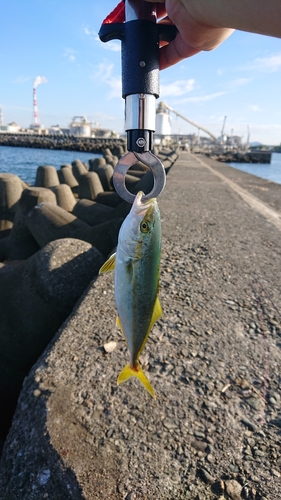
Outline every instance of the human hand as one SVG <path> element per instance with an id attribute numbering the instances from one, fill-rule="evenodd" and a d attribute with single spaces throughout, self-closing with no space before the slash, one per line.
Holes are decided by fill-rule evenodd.
<path id="1" fill-rule="evenodd" d="M 164 18 L 159 22 L 173 24 L 177 27 L 179 32 L 174 40 L 160 48 L 160 69 L 164 69 L 175 64 L 184 59 L 192 56 L 201 51 L 207 51 L 212 50 L 219 46 L 222 42 L 232 34 L 233 29 L 221 27 L 204 16 L 205 9 L 204 8 L 205 0 L 200 1 L 184 0 L 158 0 L 157 11 L 158 18 Z M 155 0 L 146 0 L 150 2 L 155 2 Z M 209 4 L 213 2 L 208 1 Z"/>

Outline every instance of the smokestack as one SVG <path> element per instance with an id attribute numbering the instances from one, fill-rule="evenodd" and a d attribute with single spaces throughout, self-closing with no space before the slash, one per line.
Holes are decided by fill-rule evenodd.
<path id="1" fill-rule="evenodd" d="M 37 76 L 34 81 L 33 84 L 33 113 L 34 123 L 33 123 L 35 127 L 38 127 L 39 125 L 38 109 L 37 104 L 37 94 L 36 89 L 38 85 L 45 83 L 47 83 L 47 78 L 44 76 Z"/>
<path id="2" fill-rule="evenodd" d="M 39 124 L 38 113 L 37 102 L 37 98 L 36 87 L 34 87 L 33 90 L 33 116 L 34 118 L 33 123 L 36 128 Z"/>

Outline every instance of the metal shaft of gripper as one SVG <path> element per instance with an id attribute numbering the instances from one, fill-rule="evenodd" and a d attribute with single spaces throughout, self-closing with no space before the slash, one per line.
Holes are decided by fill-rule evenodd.
<path id="1" fill-rule="evenodd" d="M 122 43 L 122 94 L 125 99 L 125 130 L 127 133 L 127 146 L 129 151 L 140 153 L 153 150 L 153 133 L 155 132 L 156 110 L 156 100 L 159 96 L 159 71 L 158 38 L 156 29 L 156 15 L 155 4 L 137 0 L 125 0 L 125 17 L 127 37 L 126 44 Z"/>

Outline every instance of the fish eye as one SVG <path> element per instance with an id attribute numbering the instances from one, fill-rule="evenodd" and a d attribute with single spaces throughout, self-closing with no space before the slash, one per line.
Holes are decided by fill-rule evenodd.
<path id="1" fill-rule="evenodd" d="M 140 228 L 141 232 L 146 233 L 148 233 L 149 229 L 149 225 L 148 221 L 147 221 L 144 219 L 143 219 L 140 224 Z"/>

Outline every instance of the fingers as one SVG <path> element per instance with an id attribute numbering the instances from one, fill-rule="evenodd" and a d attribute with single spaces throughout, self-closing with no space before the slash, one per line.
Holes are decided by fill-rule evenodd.
<path id="1" fill-rule="evenodd" d="M 175 39 L 168 44 L 160 48 L 159 55 L 160 53 L 159 65 L 161 70 L 165 69 L 179 62 L 184 59 L 192 56 L 200 52 L 200 50 L 196 49 L 188 44 L 184 42 L 179 32 Z"/>
<path id="2" fill-rule="evenodd" d="M 192 56 L 202 51 L 207 51 L 212 50 L 219 46 L 223 41 L 231 35 L 234 30 L 213 24 L 206 23 L 198 14 L 197 10 L 195 9 L 196 16 L 192 15 L 189 8 L 193 5 L 193 13 L 194 15 L 194 3 L 185 1 L 167 0 L 166 2 L 158 0 L 156 4 L 157 8 L 157 17 L 160 18 L 160 23 L 165 23 L 174 24 L 178 29 L 178 33 L 175 39 L 168 44 L 160 43 L 160 69 L 164 69 L 175 64 L 184 59 Z M 151 2 L 154 0 L 146 0 Z"/>

